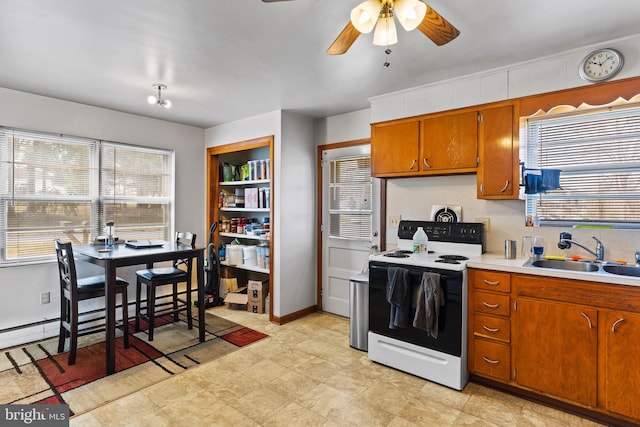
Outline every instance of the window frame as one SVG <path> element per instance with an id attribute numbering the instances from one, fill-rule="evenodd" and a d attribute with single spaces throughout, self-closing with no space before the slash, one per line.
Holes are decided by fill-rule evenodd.
<path id="1" fill-rule="evenodd" d="M 153 202 L 159 203 L 161 211 L 165 212 L 161 235 L 156 233 L 153 238 L 168 240 L 174 233 L 175 215 L 175 150 L 144 146 L 0 126 L 0 267 L 6 267 L 49 262 L 56 258 L 52 241 L 58 238 L 78 243 L 89 243 L 101 234 L 107 219 L 105 206 L 112 201 L 102 193 L 102 183 L 105 173 L 102 156 L 104 147 L 138 151 L 152 155 L 159 155 L 165 166 L 163 178 L 166 192 L 159 197 L 128 197 L 118 199 L 132 206 L 142 203 L 151 206 Z M 15 179 L 17 167 L 23 167 L 31 171 L 39 168 L 31 163 L 19 164 L 13 149 L 17 144 L 30 139 L 41 144 L 41 152 L 48 148 L 63 152 L 65 146 L 85 147 L 89 150 L 81 165 L 67 165 L 81 172 L 75 177 L 81 181 L 82 194 L 78 195 L 69 190 L 78 189 L 66 179 L 60 189 L 60 194 L 54 194 L 47 190 L 38 195 L 35 186 L 22 191 L 16 191 L 21 181 Z M 50 217 L 43 221 L 42 230 L 23 228 L 24 221 L 20 220 L 21 212 L 9 212 L 10 207 L 15 207 L 15 202 L 23 202 L 26 207 L 43 205 L 51 208 L 53 214 L 37 211 L 32 217 L 32 222 L 37 224 L 40 214 Z M 31 248 L 20 236 L 10 236 L 11 233 L 28 235 L 30 230 L 32 234 Z M 149 235 L 139 235 L 129 232 L 122 236 L 123 240 L 134 238 L 149 238 Z M 50 173 L 55 162 L 43 162 L 42 171 Z M 21 254 L 17 252 L 20 245 L 28 247 Z M 52 178 L 54 183 L 60 183 L 60 175 Z M 47 246 L 43 242 L 51 240 L 51 246 Z M 16 245 L 13 250 L 8 249 L 11 244 Z M 36 151 L 34 157 L 42 155 Z M 67 209 L 75 211 L 69 214 Z M 81 211 L 78 216 L 76 208 Z M 118 226 L 116 219 L 116 235 Z M 76 154 L 80 151 L 72 150 Z"/>
<path id="2" fill-rule="evenodd" d="M 614 207 L 613 201 L 624 207 L 624 200 L 640 200 L 640 191 L 635 195 L 632 185 L 605 186 L 593 184 L 603 173 L 621 177 L 640 176 L 640 158 L 636 153 L 640 148 L 640 94 L 627 101 L 621 98 L 607 105 L 594 106 L 583 104 L 578 107 L 565 105 L 554 107 L 547 112 L 539 111 L 535 114 L 520 119 L 520 156 L 524 161 L 522 170 L 523 184 L 526 172 L 538 173 L 545 168 L 560 169 L 560 189 L 534 194 L 520 194 L 525 201 L 525 215 L 535 224 L 546 226 L 569 227 L 582 225 L 589 226 L 603 226 L 609 228 L 640 229 L 640 216 L 626 220 L 623 207 Z M 624 160 L 594 162 L 586 158 L 586 149 L 600 158 L 611 152 L 613 143 L 621 141 L 620 132 L 626 131 L 626 142 L 637 158 L 631 162 Z M 562 137 L 563 128 L 557 135 L 551 135 L 548 140 L 536 134 L 540 126 L 554 126 L 555 122 L 562 126 L 575 126 L 577 122 L 583 122 L 579 131 L 584 134 L 582 139 L 570 141 L 578 130 L 565 141 Z M 585 151 L 579 156 L 572 154 L 577 151 L 554 152 L 555 147 L 562 147 L 562 143 L 576 145 L 581 144 Z M 580 206 L 587 217 L 571 217 L 566 213 L 572 211 L 567 203 Z M 599 202 L 607 208 L 600 208 L 600 216 L 594 216 Z M 615 124 L 616 133 L 608 131 Z M 546 151 L 542 154 L 542 146 L 546 142 Z M 625 118 L 631 125 L 625 124 Z"/>

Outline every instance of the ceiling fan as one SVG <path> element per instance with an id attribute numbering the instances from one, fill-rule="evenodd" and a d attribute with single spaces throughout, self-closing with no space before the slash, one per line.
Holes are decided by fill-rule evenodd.
<path id="1" fill-rule="evenodd" d="M 375 28 L 373 44 L 387 46 L 397 43 L 397 36 L 395 28 L 394 15 L 406 31 L 410 31 L 417 28 L 437 45 L 441 46 L 455 39 L 461 33 L 456 28 L 432 8 L 421 0 L 366 0 L 351 10 L 351 19 L 326 52 L 331 55 L 344 54 L 362 33 L 369 33 Z M 290 0 L 261 0 L 265 2 L 292 1 Z"/>

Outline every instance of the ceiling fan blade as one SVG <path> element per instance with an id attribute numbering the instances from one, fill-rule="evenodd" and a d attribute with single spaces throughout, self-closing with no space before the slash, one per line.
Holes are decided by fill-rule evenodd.
<path id="1" fill-rule="evenodd" d="M 343 54 L 347 51 L 360 35 L 360 32 L 354 27 L 350 21 L 349 21 L 345 27 L 335 40 L 327 50 L 326 53 L 330 55 L 338 55 Z"/>
<path id="2" fill-rule="evenodd" d="M 439 46 L 443 45 L 453 40 L 459 35 L 460 31 L 457 29 L 438 13 L 427 4 L 427 11 L 425 16 L 418 28 L 421 32 Z"/>

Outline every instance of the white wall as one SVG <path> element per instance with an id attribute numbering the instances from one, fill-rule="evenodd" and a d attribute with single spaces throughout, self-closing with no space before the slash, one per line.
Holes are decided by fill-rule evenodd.
<path id="1" fill-rule="evenodd" d="M 323 145 L 333 143 L 366 139 L 370 138 L 371 133 L 370 129 L 371 109 L 365 109 L 348 113 L 333 116 L 316 120 L 315 125 L 315 139 L 317 145 Z"/>
<path id="2" fill-rule="evenodd" d="M 175 150 L 176 172 L 176 229 L 193 230 L 200 236 L 206 236 L 205 227 L 204 169 L 202 165 L 204 130 L 197 128 L 89 106 L 0 88 L 0 125 L 10 127 L 71 135 Z M 0 268 L 0 330 L 26 324 L 59 317 L 59 291 L 57 268 L 53 260 L 49 263 L 25 266 Z M 0 334 L 0 348 L 38 339 L 46 335 L 57 335 L 57 324 L 24 329 Z M 40 292 L 51 291 L 51 304 L 40 305 Z M 135 284 L 135 275 L 132 269 L 117 272 L 131 282 Z M 88 272 L 97 268 L 92 266 L 82 270 Z M 128 294 L 135 299 L 135 290 Z"/>

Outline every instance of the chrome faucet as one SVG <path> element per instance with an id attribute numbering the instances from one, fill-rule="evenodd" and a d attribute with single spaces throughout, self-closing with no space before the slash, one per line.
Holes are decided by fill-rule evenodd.
<path id="1" fill-rule="evenodd" d="M 572 235 L 568 232 L 560 232 L 560 239 L 557 246 L 561 249 L 567 249 L 571 247 L 571 244 L 574 244 L 580 247 L 592 255 L 595 256 L 597 261 L 604 261 L 604 246 L 601 241 L 594 236 L 591 237 L 596 241 L 596 247 L 595 252 L 591 250 L 585 246 L 577 242 L 572 240 Z"/>

